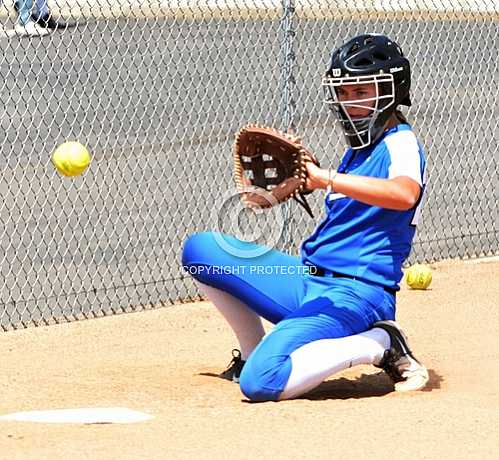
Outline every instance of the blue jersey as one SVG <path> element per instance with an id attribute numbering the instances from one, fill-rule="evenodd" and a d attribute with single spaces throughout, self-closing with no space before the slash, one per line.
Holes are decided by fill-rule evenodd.
<path id="1" fill-rule="evenodd" d="M 391 210 L 365 204 L 333 191 L 326 196 L 326 216 L 308 239 L 303 242 L 301 250 L 303 262 L 307 265 L 314 265 L 324 269 L 356 277 L 397 290 L 402 276 L 402 264 L 409 255 L 419 215 L 425 183 L 425 159 L 422 147 L 408 124 L 401 124 L 386 131 L 380 140 L 367 148 L 356 150 L 348 149 L 337 171 L 341 173 L 382 178 L 394 178 L 406 175 L 421 185 L 421 192 L 418 202 L 412 209 L 405 211 Z"/>

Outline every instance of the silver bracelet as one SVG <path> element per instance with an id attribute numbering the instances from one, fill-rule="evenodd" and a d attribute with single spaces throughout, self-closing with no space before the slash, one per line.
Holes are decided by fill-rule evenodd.
<path id="1" fill-rule="evenodd" d="M 332 192 L 333 190 L 333 184 L 336 177 L 338 173 L 337 170 L 333 170 L 332 168 L 329 168 L 328 173 L 328 179 L 327 192 L 328 194 Z"/>

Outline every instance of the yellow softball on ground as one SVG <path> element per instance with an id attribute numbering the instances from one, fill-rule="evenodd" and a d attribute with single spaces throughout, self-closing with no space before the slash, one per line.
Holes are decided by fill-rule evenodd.
<path id="1" fill-rule="evenodd" d="M 409 286 L 413 289 L 427 289 L 431 283 L 432 279 L 432 272 L 429 266 L 419 264 L 415 264 L 408 269 L 406 275 L 406 281 Z"/>
<path id="2" fill-rule="evenodd" d="M 52 162 L 59 173 L 68 177 L 80 175 L 85 171 L 91 161 L 91 157 L 89 152 L 85 146 L 78 142 L 72 141 L 68 141 L 57 147 L 52 156 Z"/>

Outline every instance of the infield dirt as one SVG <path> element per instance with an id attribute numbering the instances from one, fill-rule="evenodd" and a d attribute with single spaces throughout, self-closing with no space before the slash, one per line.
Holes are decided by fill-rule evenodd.
<path id="1" fill-rule="evenodd" d="M 73 323 L 1 333 L 0 414 L 20 411 L 85 407 L 126 407 L 146 412 L 154 416 L 152 421 L 127 425 L 76 425 L 0 422 L 0 457 L 8 459 L 113 459 L 254 458 L 291 459 L 299 458 L 434 459 L 496 458 L 499 442 L 499 338 L 499 262 L 444 262 L 433 265 L 433 283 L 428 291 L 411 291 L 404 286 L 398 298 L 398 319 L 408 333 L 415 353 L 430 369 L 431 381 L 426 390 L 408 394 L 395 393 L 389 380 L 377 367 L 361 366 L 331 377 L 314 391 L 297 400 L 255 404 L 247 402 L 236 385 L 215 377 L 230 360 L 230 351 L 236 344 L 231 332 L 212 305 L 204 302 Z"/>

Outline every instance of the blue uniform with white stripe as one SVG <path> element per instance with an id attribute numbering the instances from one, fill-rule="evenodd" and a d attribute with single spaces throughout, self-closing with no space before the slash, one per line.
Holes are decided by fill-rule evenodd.
<path id="1" fill-rule="evenodd" d="M 241 391 L 252 400 L 276 400 L 284 389 L 291 371 L 291 353 L 299 347 L 316 340 L 348 336 L 368 330 L 375 321 L 395 318 L 395 297 L 389 289 L 397 289 L 402 275 L 401 266 L 409 253 L 418 217 L 421 198 L 412 210 L 396 211 L 368 205 L 338 194 L 333 193 L 326 197 L 326 216 L 309 238 L 303 242 L 299 258 L 271 249 L 263 254 L 251 259 L 237 257 L 223 250 L 210 232 L 193 235 L 185 242 L 182 260 L 185 269 L 200 282 L 225 291 L 238 298 L 258 314 L 276 325 L 251 354 L 240 376 Z M 339 167 L 338 172 L 381 178 L 408 176 L 424 187 L 424 175 L 425 161 L 423 151 L 409 125 L 401 124 L 387 131 L 375 144 L 360 150 L 348 150 Z M 352 277 L 320 277 L 309 275 L 303 268 L 311 265 Z M 245 251 L 256 249 L 256 244 L 239 241 L 229 236 L 224 236 L 227 244 Z M 279 267 L 278 271 L 253 269 L 258 266 Z M 235 270 L 213 270 L 215 266 L 232 267 Z"/>
<path id="2" fill-rule="evenodd" d="M 305 263 L 329 269 L 398 290 L 398 284 L 402 276 L 402 264 L 409 254 L 419 212 L 419 202 L 414 209 L 406 211 L 391 210 L 365 204 L 340 194 L 333 193 L 326 198 L 326 208 L 327 216 L 314 232 L 302 245 L 302 258 Z M 387 179 L 402 176 L 408 176 L 424 188 L 425 159 L 422 149 L 409 125 L 403 124 L 386 131 L 382 139 L 373 146 L 355 151 L 349 148 L 338 169 L 338 172 Z"/>

